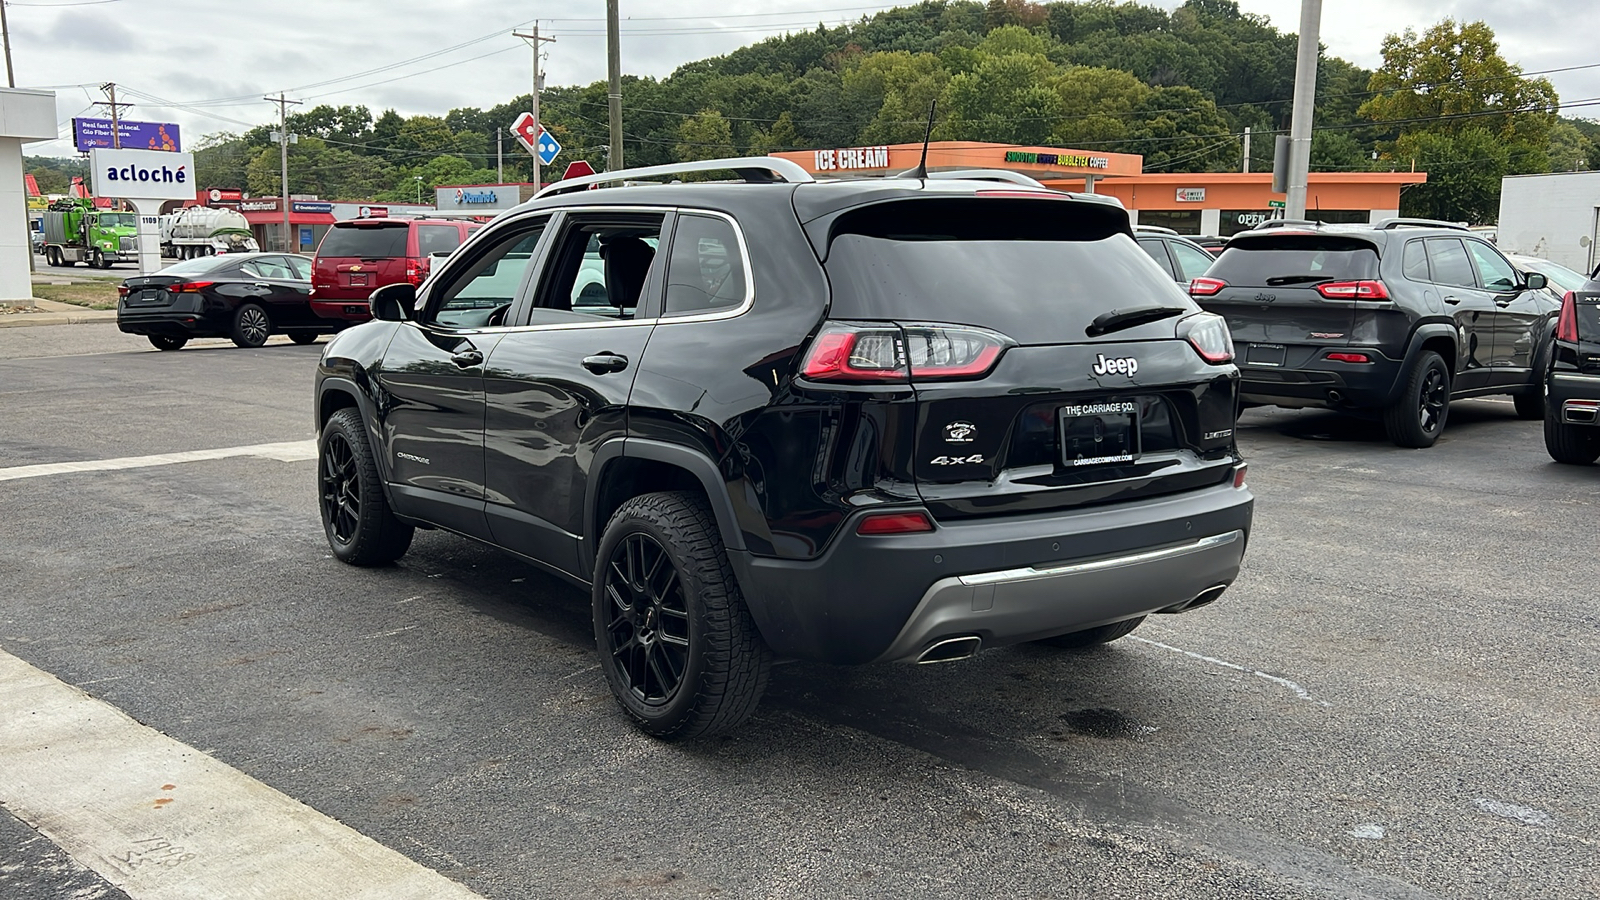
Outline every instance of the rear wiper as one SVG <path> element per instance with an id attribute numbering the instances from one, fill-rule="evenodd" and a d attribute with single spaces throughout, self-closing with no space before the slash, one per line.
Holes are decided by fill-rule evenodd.
<path id="1" fill-rule="evenodd" d="M 1283 286 L 1295 284 L 1302 284 L 1332 280 L 1328 275 L 1311 275 L 1300 275 L 1269 277 L 1266 281 L 1266 286 Z"/>
<path id="2" fill-rule="evenodd" d="M 1189 309 L 1178 307 L 1150 306 L 1108 311 L 1098 316 L 1085 328 L 1086 336 L 1094 337 L 1188 313 Z"/>

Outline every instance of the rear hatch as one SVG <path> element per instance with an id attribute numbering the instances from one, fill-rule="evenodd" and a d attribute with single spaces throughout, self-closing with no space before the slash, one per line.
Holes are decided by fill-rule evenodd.
<path id="1" fill-rule="evenodd" d="M 1222 483 L 1232 477 L 1236 378 L 1225 328 L 1217 317 L 1205 315 L 1133 241 L 1122 208 L 1049 194 L 1027 200 L 1000 190 L 972 195 L 879 203 L 844 214 L 832 226 L 825 264 L 832 290 L 829 321 L 808 355 L 805 375 L 848 381 L 890 364 L 897 345 L 916 405 L 908 470 L 934 517 L 948 519 L 1046 511 L 1187 490 Z M 838 370 L 830 375 L 816 364 L 830 342 L 841 350 Z M 1209 363 L 1190 339 L 1191 335 L 1214 355 Z"/>
<path id="2" fill-rule="evenodd" d="M 177 263 L 151 275 L 132 277 L 124 280 L 119 291 L 122 307 L 133 310 L 154 310 L 171 307 L 187 295 L 177 289 L 179 285 L 204 283 L 207 275 L 232 263 L 235 258 L 219 257 L 199 257 Z M 191 291 L 187 296 L 195 297 Z M 188 308 L 184 303 L 178 305 Z"/>
<path id="3" fill-rule="evenodd" d="M 1192 293 L 1203 308 L 1224 316 L 1235 341 L 1240 365 L 1295 369 L 1306 366 L 1328 346 L 1348 346 L 1356 326 L 1359 287 L 1350 286 L 1379 284 L 1379 253 L 1374 243 L 1358 236 L 1300 232 L 1236 235 L 1204 277 L 1193 282 Z"/>
<path id="4" fill-rule="evenodd" d="M 373 290 L 383 285 L 405 281 L 411 230 L 410 220 L 365 220 L 337 223 L 328 230 L 315 256 L 312 280 L 315 300 L 366 300 Z"/>
<path id="5" fill-rule="evenodd" d="M 1557 342 L 1556 351 L 1557 363 L 1571 365 L 1584 375 L 1600 376 L 1600 284 L 1592 281 L 1584 289 L 1565 294 L 1557 325 Z"/>

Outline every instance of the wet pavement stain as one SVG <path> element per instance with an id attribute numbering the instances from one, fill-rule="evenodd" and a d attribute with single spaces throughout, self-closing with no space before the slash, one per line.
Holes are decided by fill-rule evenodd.
<path id="1" fill-rule="evenodd" d="M 1133 738 L 1152 730 L 1141 725 L 1137 720 L 1118 710 L 1107 708 L 1089 708 L 1066 713 L 1059 716 L 1071 730 L 1086 736 L 1104 739 Z"/>

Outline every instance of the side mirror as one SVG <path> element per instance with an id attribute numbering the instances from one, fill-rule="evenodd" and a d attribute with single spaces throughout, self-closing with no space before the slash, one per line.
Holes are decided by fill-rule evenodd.
<path id="1" fill-rule="evenodd" d="M 415 317 L 416 289 L 414 285 L 402 282 L 383 286 L 372 292 L 368 298 L 373 317 L 378 320 L 396 322 L 404 321 Z"/>
<path id="2" fill-rule="evenodd" d="M 1538 290 L 1543 289 L 1548 285 L 1548 280 L 1546 276 L 1540 273 L 1535 272 L 1531 272 L 1526 275 L 1526 288 L 1530 290 Z"/>

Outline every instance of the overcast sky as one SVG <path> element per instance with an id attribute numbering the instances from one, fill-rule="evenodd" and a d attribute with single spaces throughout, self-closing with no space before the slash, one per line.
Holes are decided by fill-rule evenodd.
<path id="1" fill-rule="evenodd" d="M 55 89 L 63 140 L 30 145 L 28 153 L 69 155 L 72 116 L 99 114 L 100 82 L 117 81 L 120 99 L 136 103 L 125 118 L 180 124 L 186 150 L 211 131 L 237 131 L 276 118 L 276 110 L 259 98 L 282 91 L 309 104 L 366 104 L 375 114 L 390 106 L 406 114 L 442 114 L 454 107 L 495 105 L 527 89 L 531 79 L 531 51 L 509 31 L 530 26 L 538 14 L 542 31 L 559 39 L 547 48 L 547 85 L 588 83 L 605 77 L 604 0 L 277 0 L 239 4 L 215 0 L 20 0 L 7 4 L 17 85 Z M 1383 35 L 1409 27 L 1421 30 L 1446 16 L 1487 21 L 1498 35 L 1504 54 L 1530 72 L 1595 63 L 1593 0 L 1331 0 L 1323 5 L 1322 40 L 1332 54 L 1375 68 Z M 854 0 L 674 0 L 670 3 L 622 0 L 622 62 L 625 73 L 662 77 L 680 65 L 785 32 L 850 20 L 894 4 Z M 1565 102 L 1600 98 L 1600 67 L 1549 75 Z M 1265 15 L 1284 32 L 1298 31 L 1300 0 L 1242 0 L 1244 10 Z M 1600 106 L 1570 110 L 1575 116 L 1600 117 Z M 1156 0 L 1154 5 L 1175 8 L 1182 0 Z"/>

